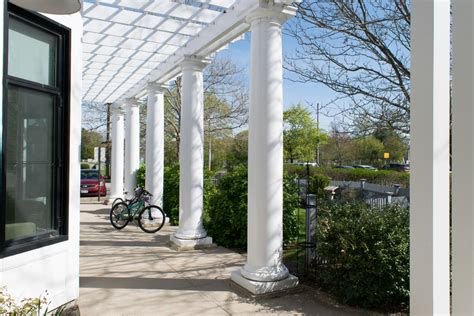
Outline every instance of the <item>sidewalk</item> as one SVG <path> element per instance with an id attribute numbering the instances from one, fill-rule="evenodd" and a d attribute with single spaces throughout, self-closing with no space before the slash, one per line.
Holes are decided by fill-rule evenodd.
<path id="1" fill-rule="evenodd" d="M 95 199 L 81 199 L 81 258 L 80 297 L 78 301 L 81 314 L 86 316 L 107 315 L 251 315 L 257 314 L 342 316 L 347 315 L 366 315 L 368 313 L 334 307 L 320 300 L 312 289 L 302 286 L 284 296 L 269 297 L 255 299 L 229 281 L 230 273 L 246 263 L 242 255 L 221 247 L 204 250 L 178 252 L 166 247 L 170 235 L 177 227 L 166 226 L 157 234 L 146 234 L 132 223 L 121 231 L 115 230 L 109 222 L 109 210 L 106 206 L 98 204 Z"/>

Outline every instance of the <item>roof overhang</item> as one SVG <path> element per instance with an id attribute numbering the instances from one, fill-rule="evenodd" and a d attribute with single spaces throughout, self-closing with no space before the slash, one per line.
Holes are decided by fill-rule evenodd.
<path id="1" fill-rule="evenodd" d="M 57 14 L 72 14 L 80 11 L 81 7 L 81 0 L 9 0 L 14 4 L 23 8 L 44 13 Z"/>
<path id="2" fill-rule="evenodd" d="M 238 39 L 250 28 L 245 19 L 249 13 L 259 8 L 262 4 L 256 0 L 84 0 L 83 11 L 84 30 L 83 45 L 84 51 L 83 55 L 84 69 L 83 74 L 84 100 L 89 102 L 108 103 L 121 102 L 128 98 L 145 96 L 147 84 L 151 82 L 165 84 L 180 74 L 180 64 L 186 55 L 198 58 L 205 58 Z"/>

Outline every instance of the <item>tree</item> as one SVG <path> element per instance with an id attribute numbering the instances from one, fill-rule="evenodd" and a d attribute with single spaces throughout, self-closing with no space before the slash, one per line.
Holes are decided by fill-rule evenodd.
<path id="1" fill-rule="evenodd" d="M 227 157 L 226 159 L 228 168 L 233 168 L 234 166 L 243 164 L 246 165 L 248 161 L 248 130 L 244 130 L 236 135 L 232 139 L 232 143 L 229 150 L 227 152 Z"/>
<path id="2" fill-rule="evenodd" d="M 405 134 L 409 134 L 410 94 L 410 25 L 411 21 L 410 0 L 325 0 L 307 0 L 297 4 L 298 9 L 297 18 L 288 24 L 287 32 L 296 39 L 298 45 L 294 52 L 286 57 L 285 68 L 294 73 L 296 81 L 320 83 L 325 85 L 337 93 L 333 103 L 339 106 L 342 114 L 349 117 L 349 121 L 368 131 L 372 131 L 380 124 Z"/>
<path id="3" fill-rule="evenodd" d="M 379 140 L 373 136 L 368 136 L 366 137 L 362 137 L 355 139 L 355 154 L 356 159 L 362 163 L 373 164 L 379 164 L 383 157 L 384 147 L 383 143 Z"/>
<path id="4" fill-rule="evenodd" d="M 99 147 L 102 141 L 102 137 L 101 134 L 95 131 L 82 128 L 81 137 L 81 159 L 93 159 L 94 157 L 94 149 L 95 147 Z"/>
<path id="5" fill-rule="evenodd" d="M 316 149 L 317 143 L 322 141 L 325 137 L 320 133 L 316 123 L 311 116 L 310 112 L 300 104 L 291 106 L 288 110 L 284 112 L 284 148 L 285 160 L 289 161 L 292 163 L 297 160 L 304 161 L 315 161 Z"/>
<path id="6" fill-rule="evenodd" d="M 334 123 L 333 123 L 331 131 L 326 144 L 322 146 L 323 160 L 326 164 L 332 165 L 335 164 L 339 165 L 352 164 L 355 159 L 355 152 L 353 139 L 349 133 L 341 128 L 342 127 Z"/>
<path id="7" fill-rule="evenodd" d="M 408 149 L 408 145 L 405 141 L 399 134 L 392 130 L 387 128 L 379 128 L 374 131 L 373 136 L 382 142 L 384 148 L 384 152 L 389 153 L 390 156 L 389 161 L 401 161 L 403 160 Z"/>

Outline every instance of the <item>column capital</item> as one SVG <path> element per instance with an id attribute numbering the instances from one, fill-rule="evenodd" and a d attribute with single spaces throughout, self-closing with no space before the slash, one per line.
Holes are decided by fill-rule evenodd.
<path id="1" fill-rule="evenodd" d="M 246 21 L 250 24 L 264 22 L 262 21 L 267 21 L 282 24 L 288 20 L 296 15 L 297 8 L 286 4 L 281 5 L 264 3 L 261 2 L 259 7 L 253 11 L 249 13 L 246 17 Z"/>
<path id="2" fill-rule="evenodd" d="M 211 62 L 209 58 L 204 58 L 194 55 L 185 55 L 182 60 L 180 64 L 181 70 L 194 70 L 201 71 Z"/>
<path id="3" fill-rule="evenodd" d="M 122 115 L 125 113 L 123 106 L 117 103 L 113 103 L 111 106 L 111 111 L 113 114 Z"/>
<path id="4" fill-rule="evenodd" d="M 166 90 L 167 86 L 166 85 L 152 82 L 149 82 L 147 85 L 147 94 L 158 93 L 162 93 Z"/>
<path id="5" fill-rule="evenodd" d="M 136 98 L 128 98 L 124 100 L 124 105 L 130 107 L 138 107 L 139 105 Z"/>

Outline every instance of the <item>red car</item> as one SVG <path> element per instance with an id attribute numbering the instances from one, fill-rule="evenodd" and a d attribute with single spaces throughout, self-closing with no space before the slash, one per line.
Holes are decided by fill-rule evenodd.
<path id="1" fill-rule="evenodd" d="M 83 196 L 98 196 L 99 187 L 98 170 L 81 170 L 81 174 L 80 195 Z M 100 196 L 106 196 L 106 183 L 103 177 L 100 177 Z"/>

